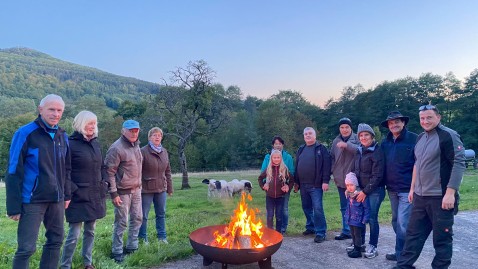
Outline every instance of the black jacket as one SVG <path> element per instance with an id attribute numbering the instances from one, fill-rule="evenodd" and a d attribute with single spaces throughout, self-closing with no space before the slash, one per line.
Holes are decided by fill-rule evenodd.
<path id="1" fill-rule="evenodd" d="M 377 142 L 368 147 L 359 146 L 355 158 L 353 171 L 356 175 L 358 179 L 360 187 L 364 193 L 368 195 L 374 191 L 379 187 L 384 186 L 383 176 L 384 170 L 384 160 L 383 153 Z"/>
<path id="2" fill-rule="evenodd" d="M 331 158 L 330 154 L 328 150 L 325 146 L 318 142 L 315 142 L 315 168 L 314 183 L 314 187 L 321 188 L 323 183 L 328 184 L 330 180 L 331 170 Z M 301 158 L 301 154 L 304 149 L 306 145 L 300 146 L 296 154 L 296 161 L 295 165 L 296 169 L 294 177 L 295 182 L 300 186 L 300 177 L 298 169 L 297 170 L 299 159 Z"/>
<path id="3" fill-rule="evenodd" d="M 103 161 L 99 143 L 96 138 L 88 141 L 79 132 L 75 132 L 70 136 L 71 162 L 72 169 L 71 174 L 71 185 L 72 197 L 71 202 L 65 213 L 67 222 L 79 222 L 90 221 L 102 218 L 106 215 L 106 202 L 107 184 L 102 178 L 101 171 Z"/>

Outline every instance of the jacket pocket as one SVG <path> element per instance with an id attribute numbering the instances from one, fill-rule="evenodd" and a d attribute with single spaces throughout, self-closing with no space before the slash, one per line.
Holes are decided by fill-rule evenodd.
<path id="1" fill-rule="evenodd" d="M 72 200 L 74 202 L 89 202 L 90 200 L 90 193 L 89 186 L 90 188 L 90 183 L 75 183 L 78 187 L 78 189 L 73 193 Z"/>

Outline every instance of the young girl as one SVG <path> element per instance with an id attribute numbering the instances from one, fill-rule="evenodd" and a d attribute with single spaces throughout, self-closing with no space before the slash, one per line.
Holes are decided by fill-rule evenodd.
<path id="1" fill-rule="evenodd" d="M 270 156 L 270 160 L 266 170 L 264 170 L 258 178 L 259 184 L 264 191 L 266 191 L 266 205 L 267 227 L 273 229 L 273 219 L 275 214 L 276 220 L 276 231 L 281 232 L 284 200 L 284 196 L 294 184 L 293 179 L 282 159 L 282 151 L 273 149 Z M 266 179 L 264 183 L 263 179 Z"/>
<path id="2" fill-rule="evenodd" d="M 353 243 L 354 249 L 347 253 L 350 258 L 355 258 L 362 257 L 362 252 L 361 254 L 362 247 L 361 247 L 364 242 L 364 238 L 362 238 L 362 230 L 365 229 L 365 224 L 369 219 L 369 208 L 367 198 L 362 202 L 358 202 L 356 199 L 360 190 L 358 186 L 358 181 L 356 176 L 352 171 L 346 175 L 345 181 L 346 187 L 345 195 L 348 200 L 348 202 L 345 215 L 345 219 L 350 227 Z"/>

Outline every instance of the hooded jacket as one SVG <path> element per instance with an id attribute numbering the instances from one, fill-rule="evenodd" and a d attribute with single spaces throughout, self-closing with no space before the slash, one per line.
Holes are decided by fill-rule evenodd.
<path id="1" fill-rule="evenodd" d="M 67 136 L 63 129 L 59 128 L 53 131 L 53 138 L 48 131 L 50 130 L 44 123 L 39 115 L 37 119 L 18 129 L 15 133 L 13 137 L 10 149 L 8 168 L 6 179 L 7 215 L 14 215 L 21 214 L 22 203 L 41 203 L 60 202 L 66 200 L 70 200 L 70 150 Z"/>
<path id="2" fill-rule="evenodd" d="M 267 192 L 266 190 L 266 195 L 270 197 L 275 198 L 283 197 L 286 193 L 281 190 L 282 186 L 287 185 L 289 186 L 289 190 L 291 190 L 294 184 L 294 179 L 292 175 L 288 172 L 287 175 L 284 175 L 285 179 L 285 182 L 280 179 L 279 176 L 279 166 L 273 166 L 272 169 L 273 178 L 269 181 L 269 188 Z M 267 176 L 267 170 L 264 170 L 258 178 L 258 182 L 261 188 L 262 189 L 265 184 L 266 184 L 264 180 Z"/>
<path id="3" fill-rule="evenodd" d="M 331 159 L 330 154 L 327 149 L 324 145 L 317 141 L 314 146 L 315 156 L 315 166 L 314 175 L 310 178 L 314 178 L 314 186 L 318 188 L 322 188 L 322 183 L 328 184 L 330 180 L 331 168 Z M 305 144 L 300 146 L 297 152 L 296 157 L 296 161 L 295 165 L 296 169 L 294 177 L 296 183 L 300 186 L 300 177 L 305 177 L 308 175 L 300 175 L 298 169 L 297 169 L 299 161 L 301 157 L 301 154 L 306 146 Z"/>
<path id="4" fill-rule="evenodd" d="M 384 185 L 383 177 L 384 165 L 384 160 L 383 153 L 378 144 L 379 143 L 374 142 L 371 146 L 367 147 L 359 146 L 356 153 L 355 158 L 353 171 L 357 176 L 359 183 L 360 187 L 365 194 L 368 195 L 377 189 L 377 187 L 383 187 Z"/>
<path id="5" fill-rule="evenodd" d="M 72 171 L 71 172 L 71 185 L 72 197 L 71 202 L 65 212 L 66 220 L 73 223 L 91 221 L 102 218 L 106 215 L 106 201 L 107 185 L 106 181 L 102 179 L 102 173 L 103 161 L 99 143 L 96 137 L 90 140 L 86 140 L 83 135 L 78 132 L 74 132 L 69 139 L 70 143 Z"/>

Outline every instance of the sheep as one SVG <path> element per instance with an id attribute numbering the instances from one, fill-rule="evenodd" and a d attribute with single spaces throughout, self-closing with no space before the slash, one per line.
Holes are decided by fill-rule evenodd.
<path id="1" fill-rule="evenodd" d="M 206 179 L 205 179 L 201 182 L 208 185 L 208 197 L 232 197 L 232 193 L 229 192 L 228 183 L 226 180 Z"/>
<path id="2" fill-rule="evenodd" d="M 250 193 L 252 190 L 252 185 L 250 181 L 248 180 L 244 180 L 232 179 L 228 184 L 229 192 L 231 195 L 232 196 L 235 194 L 241 193 L 243 191 Z"/>

